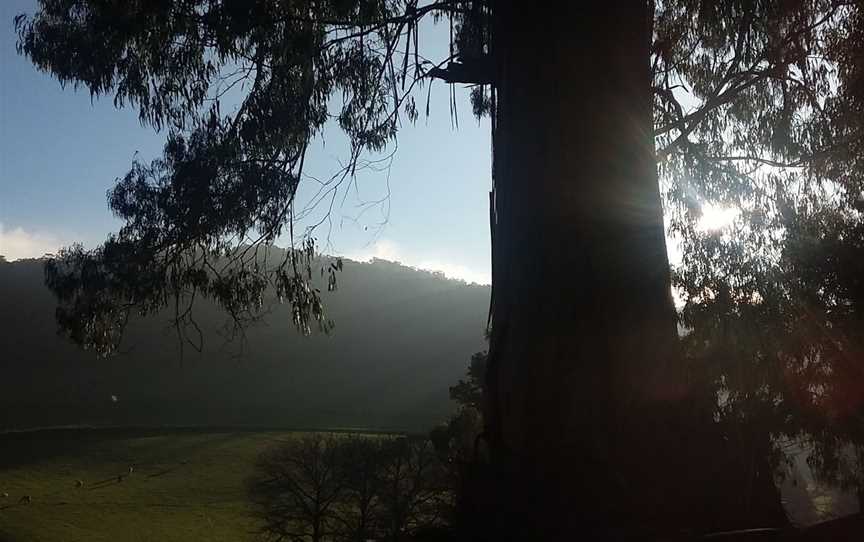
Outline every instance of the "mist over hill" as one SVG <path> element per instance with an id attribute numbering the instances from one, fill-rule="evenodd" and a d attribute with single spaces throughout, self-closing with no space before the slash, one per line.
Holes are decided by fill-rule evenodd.
<path id="1" fill-rule="evenodd" d="M 276 304 L 263 322 L 248 329 L 243 350 L 239 341 L 228 341 L 220 332 L 227 318 L 214 304 L 196 300 L 195 314 L 205 336 L 201 354 L 186 346 L 181 363 L 179 343 L 168 313 L 131 321 L 119 355 L 101 360 L 58 336 L 54 319 L 55 300 L 43 284 L 42 260 L 24 260 L 0 265 L 0 430 L 60 425 L 181 425 L 315 427 L 359 427 L 424 431 L 451 411 L 447 390 L 463 373 L 471 354 L 484 348 L 483 334 L 488 308 L 489 286 L 470 285 L 380 259 L 367 263 L 346 261 L 337 291 L 323 294 L 328 315 L 337 325 L 329 335 L 300 336 L 291 323 L 289 306 Z"/>

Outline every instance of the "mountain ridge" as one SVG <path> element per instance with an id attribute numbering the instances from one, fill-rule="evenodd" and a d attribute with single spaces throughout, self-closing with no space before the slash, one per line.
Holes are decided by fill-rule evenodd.
<path id="1" fill-rule="evenodd" d="M 180 364 L 177 339 L 165 313 L 132 321 L 118 355 L 100 360 L 58 336 L 53 316 L 56 302 L 42 282 L 42 259 L 0 263 L 0 348 L 0 430 L 55 425 L 132 425 L 343 426 L 403 430 L 424 430 L 451 412 L 447 390 L 463 373 L 471 354 L 484 348 L 483 333 L 488 309 L 489 287 L 444 278 L 442 274 L 420 270 L 379 259 L 367 263 L 344 259 L 337 292 L 323 292 L 325 308 L 337 325 L 330 335 L 301 336 L 292 328 L 288 305 L 276 305 L 263 322 L 247 330 L 248 348 L 241 359 L 236 357 L 238 344 L 224 343 L 216 333 L 226 316 L 214 304 L 204 301 L 195 306 L 196 317 L 205 332 L 204 350 L 200 355 L 187 349 Z"/>

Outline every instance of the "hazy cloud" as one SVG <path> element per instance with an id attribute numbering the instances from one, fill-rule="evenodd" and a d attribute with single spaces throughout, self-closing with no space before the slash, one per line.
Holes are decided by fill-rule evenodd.
<path id="1" fill-rule="evenodd" d="M 409 267 L 442 273 L 449 278 L 462 280 L 469 283 L 490 284 L 491 278 L 488 272 L 479 271 L 457 263 L 428 258 L 419 258 L 409 254 L 393 241 L 382 238 L 362 252 L 342 254 L 347 258 L 357 261 L 369 261 L 376 258 L 400 263 Z M 45 253 L 54 253 L 67 242 L 53 235 L 40 232 L 26 231 L 22 228 L 6 229 L 0 222 L 0 253 L 9 261 L 21 259 L 42 257 Z"/>
<path id="2" fill-rule="evenodd" d="M 430 271 L 441 272 L 448 278 L 462 280 L 468 283 L 487 284 L 491 283 L 490 273 L 473 269 L 457 263 L 441 261 L 436 259 L 417 257 L 407 253 L 395 242 L 385 239 L 381 239 L 363 251 L 356 253 L 350 253 L 344 254 L 345 257 L 356 261 L 363 261 L 367 262 L 374 258 L 397 262 L 409 267 Z"/>
<path id="3" fill-rule="evenodd" d="M 12 229 L 7 229 L 0 222 L 0 253 L 9 261 L 30 258 L 38 258 L 47 253 L 55 252 L 65 243 L 58 238 L 50 234 L 26 231 L 19 227 Z"/>

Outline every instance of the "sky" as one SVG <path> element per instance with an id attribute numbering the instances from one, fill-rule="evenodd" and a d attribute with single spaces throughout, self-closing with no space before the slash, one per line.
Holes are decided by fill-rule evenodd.
<path id="1" fill-rule="evenodd" d="M 122 224 L 109 213 L 105 192 L 129 169 L 134 157 L 147 162 L 159 156 L 166 135 L 140 125 L 135 108 L 115 109 L 110 96 L 92 101 L 86 89 L 61 88 L 59 83 L 16 53 L 12 18 L 19 13 L 34 13 L 36 0 L 0 0 L 0 243 L 0 254 L 10 260 L 40 256 L 76 241 L 93 248 Z M 318 246 L 325 252 L 357 259 L 382 258 L 417 267 L 440 271 L 451 277 L 479 283 L 490 282 L 490 253 L 487 194 L 491 187 L 491 151 L 489 122 L 474 120 L 465 90 L 457 91 L 459 127 L 454 129 L 449 108 L 449 87 L 439 82 L 432 86 L 429 118 L 420 117 L 415 126 L 404 120 L 394 157 L 388 169 L 361 172 L 343 204 L 340 194 L 331 224 L 317 230 Z M 304 169 L 317 178 L 330 177 L 346 157 L 337 129 L 327 129 L 323 140 L 312 146 Z M 445 27 L 421 28 L 421 39 L 432 53 L 445 50 L 448 37 Z M 311 181 L 300 187 L 299 201 L 310 201 L 315 185 Z M 383 204 L 361 205 L 390 195 Z M 416 99 L 425 108 L 425 91 Z"/>

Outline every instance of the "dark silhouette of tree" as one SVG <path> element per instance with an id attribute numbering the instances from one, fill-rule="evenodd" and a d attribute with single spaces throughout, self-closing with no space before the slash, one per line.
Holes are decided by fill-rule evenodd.
<path id="1" fill-rule="evenodd" d="M 662 0 L 647 2 L 568 2 L 552 8 L 530 7 L 512 0 L 441 0 L 424 3 L 408 0 L 115 3 L 45 0 L 35 17 L 16 19 L 20 51 L 62 81 L 138 108 L 142 122 L 169 130 L 163 158 L 148 165 L 137 163 L 110 194 L 109 205 L 126 224 L 98 250 L 66 249 L 46 267 L 46 280 L 62 302 L 57 317 L 72 339 L 110 353 L 131 310 L 149 312 L 173 302 L 179 331 L 194 331 L 190 305 L 197 294 L 216 299 L 239 324 L 255 317 L 264 289 L 272 285 L 294 308 L 299 329 L 328 324 L 311 278 L 314 247 L 309 232 L 295 236 L 301 246 L 276 265 L 268 265 L 265 246 L 295 222 L 294 199 L 309 142 L 332 116 L 350 139 L 350 161 L 323 190 L 330 199 L 363 162 L 363 151 L 381 152 L 396 137 L 399 116 L 418 117 L 413 90 L 433 78 L 471 84 L 475 114 L 491 116 L 494 147 L 491 204 L 493 294 L 483 416 L 491 463 L 483 503 L 487 539 L 564 538 L 614 525 L 635 529 L 717 523 L 730 511 L 705 504 L 719 481 L 698 474 L 716 455 L 713 380 L 701 377 L 704 367 L 682 355 L 678 342 L 664 237 L 663 195 L 671 232 L 684 241 L 686 299 L 692 309 L 711 299 L 738 299 L 748 291 L 750 276 L 781 252 L 787 226 L 786 200 L 827 192 L 846 210 L 861 200 L 864 7 L 859 1 L 821 0 L 782 2 Z M 700 218 L 708 204 L 736 206 L 747 224 L 739 253 L 729 253 L 700 233 Z M 452 30 L 450 55 L 430 62 L 421 54 L 420 21 L 427 17 L 449 20 Z M 220 109 L 219 91 L 243 81 L 248 89 L 238 110 L 228 115 Z M 729 287 L 694 279 L 733 266 Z M 758 391 L 761 368 L 735 385 Z M 760 454 L 767 447 L 761 436 L 751 441 Z M 761 467 L 741 476 L 747 476 L 767 479 Z M 334 262 L 327 286 L 336 285 Z M 331 112 L 336 93 L 344 99 Z"/>
<path id="2" fill-rule="evenodd" d="M 681 314 L 690 331 L 685 341 L 695 359 L 701 359 L 708 369 L 703 375 L 716 399 L 716 414 L 730 441 L 727 457 L 735 457 L 758 477 L 770 477 L 782 463 L 784 446 L 791 442 L 805 445 L 809 465 L 824 478 L 852 491 L 861 492 L 861 446 L 864 442 L 861 421 L 864 416 L 864 347 L 862 343 L 864 295 L 864 231 L 859 212 L 839 199 L 816 192 L 797 202 L 787 197 L 784 207 L 784 238 L 773 258 L 757 258 L 748 253 L 748 233 L 739 226 L 727 235 L 704 235 L 688 242 L 685 250 L 723 256 L 713 266 L 689 269 L 675 277 L 689 299 Z"/>
<path id="3" fill-rule="evenodd" d="M 486 366 L 488 354 L 485 351 L 476 353 L 471 356 L 466 375 L 467 380 L 461 380 L 454 386 L 450 388 L 450 398 L 454 401 L 462 408 L 471 408 L 479 410 L 482 408 L 483 387 L 483 383 L 485 379 Z"/>
<path id="4" fill-rule="evenodd" d="M 382 515 L 380 499 L 381 475 L 384 460 L 382 452 L 384 447 L 383 440 L 374 438 L 352 437 L 342 444 L 344 451 L 342 466 L 346 489 L 340 516 L 342 539 L 359 542 L 374 539 L 381 527 Z"/>
<path id="5" fill-rule="evenodd" d="M 272 540 L 303 541 L 320 542 L 328 539 L 337 530 L 339 501 L 345 489 L 345 480 L 340 457 L 341 449 L 335 437 L 314 433 L 292 442 L 276 447 L 261 455 L 257 464 L 257 477 L 250 481 L 250 494 L 264 524 L 262 528 L 263 533 Z"/>
<path id="6" fill-rule="evenodd" d="M 428 439 L 413 437 L 374 437 L 354 435 L 327 436 L 313 434 L 298 440 L 277 446 L 262 455 L 258 463 L 256 476 L 249 483 L 250 495 L 264 521 L 263 533 L 275 540 L 342 540 L 360 542 L 371 540 L 404 540 L 447 528 L 446 515 L 451 506 L 453 492 Z"/>
<path id="7" fill-rule="evenodd" d="M 442 465 L 439 461 L 432 444 L 428 439 L 417 437 L 405 437 L 389 440 L 385 445 L 383 451 L 384 460 L 381 475 L 380 499 L 384 512 L 384 540 L 395 541 L 403 540 L 431 527 L 446 525 L 448 509 L 452 506 L 453 494 Z"/>
<path id="8" fill-rule="evenodd" d="M 475 482 L 477 472 L 488 459 L 484 453 L 482 405 L 483 400 L 487 351 L 472 354 L 466 373 L 466 379 L 460 379 L 456 385 L 450 388 L 450 397 L 458 406 L 456 411 L 446 422 L 434 427 L 430 433 L 430 440 L 442 464 L 446 466 L 456 499 L 451 520 L 457 530 L 466 534 L 477 521 L 478 511 L 474 500 L 478 491 L 471 485 Z"/>

